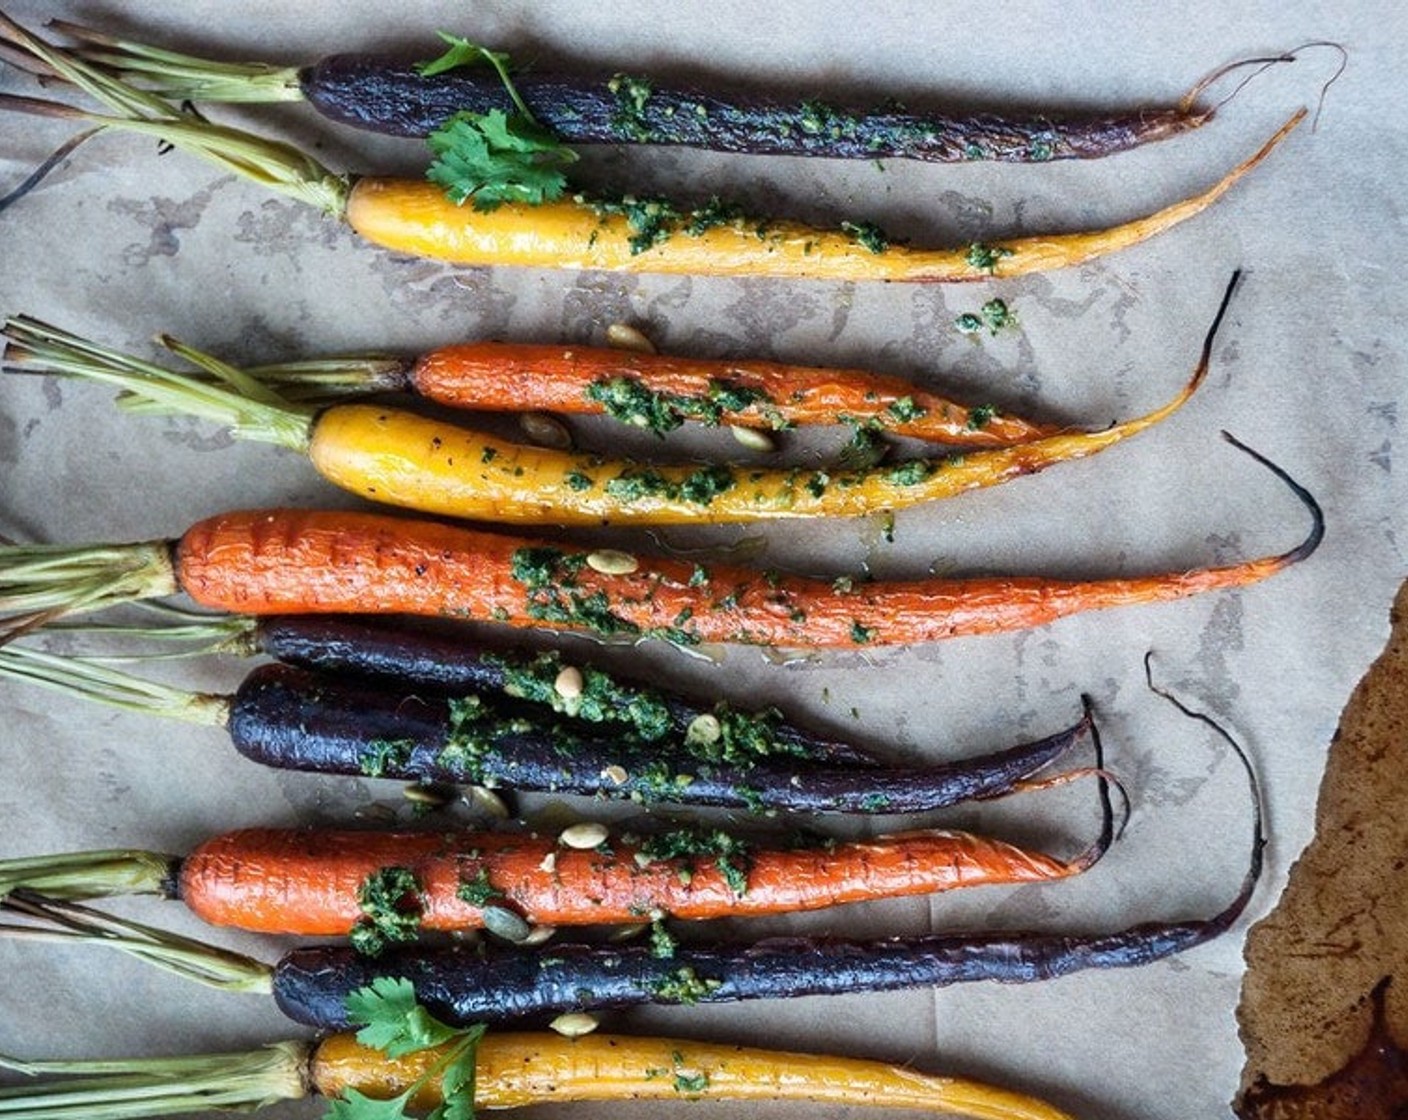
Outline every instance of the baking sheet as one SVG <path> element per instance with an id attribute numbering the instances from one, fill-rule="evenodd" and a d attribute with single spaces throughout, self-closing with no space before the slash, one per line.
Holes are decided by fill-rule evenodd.
<path id="1" fill-rule="evenodd" d="M 11 3 L 6 10 L 29 25 L 57 15 L 236 57 L 302 62 L 331 51 L 426 43 L 437 28 L 458 30 L 524 58 L 693 77 L 722 75 L 838 101 L 873 90 L 905 100 L 1103 108 L 1174 100 L 1203 73 L 1228 60 L 1329 37 L 1351 56 L 1314 132 L 1306 127 L 1208 214 L 1144 246 L 1069 272 L 961 287 L 912 287 L 454 269 L 383 254 L 321 216 L 142 140 L 102 137 L 85 145 L 36 192 L 0 217 L 0 303 L 117 346 L 143 350 L 160 329 L 239 363 L 367 347 L 414 351 L 468 337 L 598 342 L 607 323 L 629 321 L 675 352 L 869 366 L 1045 418 L 1096 425 L 1149 409 L 1181 386 L 1231 270 L 1247 270 L 1203 391 L 1165 425 L 1095 459 L 896 517 L 892 542 L 878 520 L 740 530 L 599 534 L 626 547 L 718 548 L 762 536 L 765 565 L 833 575 L 950 573 L 1141 574 L 1285 550 L 1305 533 L 1306 517 L 1276 480 L 1218 440 L 1224 427 L 1282 463 L 1325 504 L 1328 539 L 1312 560 L 1255 589 L 1073 619 L 1023 635 L 786 662 L 741 649 L 708 663 L 656 646 L 600 653 L 685 687 L 778 702 L 793 714 L 911 758 L 975 753 L 1063 725 L 1090 692 L 1136 804 L 1126 837 L 1097 869 L 1075 883 L 891 903 L 746 928 L 881 935 L 988 926 L 1091 930 L 1212 913 L 1233 894 L 1246 859 L 1247 795 L 1227 752 L 1143 689 L 1140 657 L 1152 647 L 1162 679 L 1233 727 L 1260 763 L 1272 828 L 1268 870 L 1249 917 L 1219 942 L 1159 965 L 1044 984 L 651 1011 L 613 1017 L 612 1027 L 853 1053 L 992 1079 L 1042 1094 L 1078 1115 L 1123 1120 L 1225 1115 L 1242 1061 L 1234 1021 L 1246 925 L 1272 905 L 1290 864 L 1311 835 L 1317 778 L 1342 704 L 1385 638 L 1387 606 L 1402 575 L 1402 480 L 1394 468 L 1404 361 L 1400 303 L 1404 134 L 1394 113 L 1408 20 L 1383 6 L 1058 5 L 802 4 L 617 5 L 407 2 L 388 28 L 384 4 L 349 0 L 337 5 L 190 2 L 181 6 Z M 935 243 L 1113 224 L 1200 189 L 1257 147 L 1297 104 L 1312 103 L 1336 60 L 1325 50 L 1262 77 L 1200 133 L 1098 163 L 1011 167 L 745 159 L 686 151 L 593 153 L 583 174 L 636 192 L 725 193 L 764 209 L 830 222 L 863 214 L 897 235 Z M 122 845 L 182 851 L 212 832 L 248 824 L 347 821 L 397 794 L 395 785 L 258 771 L 232 755 L 219 733 L 96 711 L 21 686 L 1 685 L 3 855 Z M 99 388 L 14 378 L 0 396 L 4 532 L 69 543 L 171 536 L 223 508 L 351 505 L 293 455 L 232 441 L 202 422 L 124 419 Z M 0 1051 L 36 1056 L 156 1054 L 251 1046 L 297 1033 L 260 999 L 203 992 L 98 952 L 0 943 Z M 299 106 L 223 113 L 308 144 L 334 166 L 415 173 L 425 160 L 418 146 L 338 130 Z M 1090 827 L 1089 799 L 1071 791 L 950 814 L 943 820 L 1056 844 Z M 0 174 L 15 183 L 69 134 L 62 124 L 0 117 Z M 998 294 L 1018 313 L 1020 331 L 976 341 L 953 330 L 953 319 Z M 204 663 L 165 670 L 192 687 L 229 688 L 239 667 Z M 124 910 L 195 932 L 174 908 L 134 903 Z M 738 454 L 727 438 L 693 437 L 666 449 Z M 801 462 L 835 445 L 793 440 L 788 451 Z M 277 941 L 222 937 L 272 960 Z"/>

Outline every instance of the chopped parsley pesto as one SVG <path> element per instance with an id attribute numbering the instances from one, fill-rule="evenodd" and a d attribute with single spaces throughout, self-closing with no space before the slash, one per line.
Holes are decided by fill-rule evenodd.
<path id="1" fill-rule="evenodd" d="M 353 927 L 349 936 L 354 950 L 366 956 L 378 956 L 389 943 L 414 941 L 418 935 L 423 909 L 423 896 L 420 881 L 410 869 L 399 866 L 387 866 L 374 871 L 365 878 L 358 888 L 357 897 L 358 906 L 364 915 Z"/>
<path id="2" fill-rule="evenodd" d="M 890 247 L 891 239 L 880 226 L 871 222 L 852 222 L 846 221 L 841 224 L 842 231 L 848 234 L 863 247 L 875 254 L 882 254 Z"/>
<path id="3" fill-rule="evenodd" d="M 456 898 L 476 907 L 483 907 L 497 900 L 508 897 L 504 891 L 492 885 L 487 868 L 480 866 L 473 877 L 468 879 L 461 879 L 456 890 Z"/>
<path id="4" fill-rule="evenodd" d="M 887 417 L 897 423 L 908 423 L 918 420 L 927 414 L 927 409 L 917 404 L 910 395 L 896 399 L 888 405 L 886 411 Z"/>
<path id="5" fill-rule="evenodd" d="M 998 414 L 995 406 L 988 404 L 975 406 L 970 409 L 966 427 L 972 430 L 982 430 Z"/>
<path id="6" fill-rule="evenodd" d="M 972 268 L 991 273 L 995 271 L 1000 260 L 1014 255 L 1013 250 L 1002 246 L 990 246 L 980 242 L 974 242 L 969 245 L 965 258 L 966 263 Z"/>
<path id="7" fill-rule="evenodd" d="M 624 501 L 635 501 L 650 497 L 684 501 L 693 504 L 707 506 L 719 495 L 733 488 L 736 480 L 732 469 L 720 463 L 701 467 L 687 474 L 678 482 L 671 481 L 653 468 L 630 467 L 605 483 L 605 493 Z"/>
<path id="8" fill-rule="evenodd" d="M 655 997 L 663 1001 L 687 1005 L 694 1005 L 721 987 L 723 982 L 717 979 L 699 977 L 692 967 L 683 966 L 648 984 L 649 989 Z"/>
<path id="9" fill-rule="evenodd" d="M 698 857 L 712 858 L 717 869 L 733 893 L 741 898 L 748 891 L 748 875 L 752 860 L 750 844 L 720 829 L 687 828 L 664 832 L 647 838 L 640 843 L 637 851 L 650 861 L 678 860 L 692 875 L 695 870 L 693 860 Z"/>
<path id="10" fill-rule="evenodd" d="M 711 379 L 707 392 L 701 395 L 672 394 L 652 390 L 636 377 L 613 377 L 596 380 L 583 391 L 586 398 L 600 405 L 607 414 L 620 421 L 662 435 L 679 427 L 687 420 L 694 420 L 709 426 L 716 426 L 728 415 L 736 414 L 756 405 L 772 406 L 774 402 L 764 391 L 723 379 Z M 775 428 L 788 426 L 774 408 L 762 409 Z"/>
<path id="11" fill-rule="evenodd" d="M 650 138 L 650 129 L 644 118 L 644 110 L 653 93 L 652 83 L 648 79 L 617 73 L 607 83 L 608 91 L 614 95 L 616 106 L 610 123 L 619 135 L 629 140 L 644 141 Z"/>
<path id="12" fill-rule="evenodd" d="M 389 740 L 385 739 L 376 739 L 371 741 L 361 753 L 359 763 L 361 773 L 369 777 L 383 777 L 390 771 L 401 770 L 409 760 L 416 744 L 412 739 Z"/>
<path id="13" fill-rule="evenodd" d="M 853 643 L 858 644 L 867 644 L 876 636 L 876 629 L 864 625 L 858 620 L 852 620 L 850 631 L 850 636 Z"/>
<path id="14" fill-rule="evenodd" d="M 933 461 L 924 459 L 915 459 L 906 461 L 888 469 L 884 474 L 885 481 L 898 486 L 915 486 L 925 481 L 935 473 L 937 468 Z"/>

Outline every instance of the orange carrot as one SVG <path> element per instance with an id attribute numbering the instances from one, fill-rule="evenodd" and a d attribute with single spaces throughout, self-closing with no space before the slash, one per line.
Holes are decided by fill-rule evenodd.
<path id="1" fill-rule="evenodd" d="M 761 360 L 703 359 L 598 347 L 480 341 L 443 347 L 408 362 L 384 359 L 332 359 L 249 370 L 261 381 L 278 384 L 280 392 L 291 399 L 323 400 L 354 392 L 410 391 L 450 407 L 488 411 L 538 410 L 570 414 L 609 414 L 636 426 L 663 432 L 687 420 L 765 429 L 844 423 L 875 427 L 897 435 L 962 446 L 989 447 L 1025 442 L 1056 434 L 1062 427 L 1030 421 L 985 406 L 967 407 L 898 378 L 858 369 L 816 367 Z"/>
<path id="2" fill-rule="evenodd" d="M 68 899 L 148 892 L 178 899 L 207 923 L 269 933 L 344 937 L 366 918 L 364 888 L 389 869 L 409 874 L 415 929 L 452 930 L 482 927 L 489 907 L 507 908 L 536 925 L 635 923 L 652 914 L 692 920 L 783 913 L 974 886 L 1054 881 L 1083 872 L 1101 857 L 1112 834 L 1107 804 L 1105 829 L 1086 851 L 1069 860 L 973 834 L 946 830 L 911 831 L 869 840 L 780 848 L 749 844 L 720 831 L 679 830 L 648 837 L 614 834 L 583 850 L 568 829 L 561 838 L 501 833 L 394 833 L 366 831 L 250 829 L 215 836 L 181 859 L 142 851 L 106 851 L 0 861 L 0 898 L 17 889 Z"/>
<path id="3" fill-rule="evenodd" d="M 1305 539 L 1287 552 L 1230 565 L 1127 578 L 1067 580 L 1030 576 L 864 582 L 834 581 L 547 543 L 444 524 L 356 512 L 280 510 L 235 512 L 200 521 L 178 540 L 111 546 L 0 546 L 0 610 L 19 625 L 76 611 L 184 591 L 206 607 L 247 614 L 329 613 L 399 613 L 495 621 L 522 627 L 546 625 L 610 635 L 663 637 L 677 643 L 730 642 L 804 648 L 902 645 L 1031 628 L 1083 611 L 1170 600 L 1259 582 L 1312 555 L 1323 536 L 1323 516 L 1312 495 L 1276 466 L 1225 433 L 1224 437 L 1273 471 L 1305 505 L 1314 523 Z"/>

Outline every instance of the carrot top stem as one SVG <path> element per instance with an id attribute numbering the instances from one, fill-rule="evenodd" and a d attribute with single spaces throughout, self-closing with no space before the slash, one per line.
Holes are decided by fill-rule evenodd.
<path id="1" fill-rule="evenodd" d="M 206 121 L 195 112 L 187 112 L 161 98 L 129 85 L 67 51 L 51 45 L 0 13 L 0 42 L 31 57 L 108 107 L 116 116 L 107 116 L 37 99 L 6 97 L 0 103 L 17 111 L 66 116 L 106 128 L 114 128 L 154 137 L 213 162 L 228 171 L 257 182 L 270 189 L 312 204 L 332 216 L 345 213 L 351 183 L 293 146 Z"/>
<path id="2" fill-rule="evenodd" d="M 148 713 L 208 726 L 224 726 L 228 721 L 230 700 L 227 696 L 189 691 L 132 675 L 106 666 L 98 659 L 54 655 L 16 645 L 0 647 L 0 677 L 24 680 L 68 695 L 125 710 Z M 4 880 L 0 873 L 0 889 Z"/>
<path id="3" fill-rule="evenodd" d="M 175 594 L 178 590 L 169 541 L 153 541 L 111 546 L 0 545 L 0 643 L 14 635 L 68 613 L 97 610 L 136 599 L 157 598 Z"/>
<path id="4" fill-rule="evenodd" d="M 29 1076 L 55 1075 L 75 1079 L 26 1084 L 0 1090 L 0 1115 L 7 1120 L 121 1120 L 213 1110 L 247 1111 L 281 1100 L 301 1099 L 309 1094 L 307 1069 L 312 1050 L 306 1043 L 288 1041 L 253 1051 L 170 1058 L 105 1061 L 24 1061 L 0 1055 L 0 1067 Z"/>
<path id="5" fill-rule="evenodd" d="M 34 891 L 56 900 L 79 900 L 122 895 L 168 895 L 179 863 L 178 857 L 144 850 L 114 849 L 4 860 L 0 860 L 0 901 L 17 891 Z"/>
<path id="6" fill-rule="evenodd" d="M 191 938 L 124 919 L 79 904 L 33 894 L 25 889 L 0 899 L 0 911 L 24 920 L 0 925 L 0 936 L 22 939 L 105 945 L 169 972 L 220 990 L 261 994 L 273 993 L 273 968 L 258 960 Z M 7 1116 L 0 1093 L 0 1116 Z"/>
<path id="7" fill-rule="evenodd" d="M 316 410 L 293 405 L 254 378 L 227 363 L 163 334 L 160 343 L 210 376 L 209 381 L 193 377 L 92 342 L 26 315 L 5 320 L 2 333 L 8 344 L 5 355 L 8 370 L 78 377 L 114 385 L 136 399 L 166 411 L 186 412 L 226 425 L 237 438 L 273 443 L 306 453 Z"/>

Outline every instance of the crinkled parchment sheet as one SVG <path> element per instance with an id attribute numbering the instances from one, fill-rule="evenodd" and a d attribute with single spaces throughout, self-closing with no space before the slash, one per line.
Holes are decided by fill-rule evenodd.
<path id="1" fill-rule="evenodd" d="M 962 287 L 910 287 L 452 269 L 385 255 L 319 215 L 144 141 L 105 136 L 86 144 L 34 194 L 0 217 L 0 305 L 139 351 L 159 329 L 240 362 L 371 347 L 415 351 L 466 337 L 592 342 L 611 321 L 635 322 L 670 351 L 869 366 L 1049 419 L 1097 425 L 1150 408 L 1181 386 L 1231 270 L 1247 269 L 1202 393 L 1165 425 L 1095 459 L 896 517 L 892 543 L 877 522 L 659 534 L 662 545 L 716 548 L 761 535 L 766 565 L 820 573 L 1146 573 L 1281 551 L 1302 537 L 1307 519 L 1283 486 L 1217 437 L 1224 427 L 1284 464 L 1325 503 L 1329 536 L 1311 562 L 1248 591 L 1069 620 L 1029 634 L 778 664 L 742 649 L 711 665 L 658 646 L 600 654 L 682 686 L 779 702 L 793 714 L 910 758 L 976 753 L 1064 725 L 1091 692 L 1136 805 L 1128 833 L 1102 865 L 1078 882 L 859 908 L 756 928 L 877 935 L 982 926 L 1094 931 L 1213 912 L 1231 896 L 1245 864 L 1248 811 L 1244 784 L 1224 747 L 1144 690 L 1139 659 L 1152 647 L 1163 682 L 1224 720 L 1256 755 L 1266 784 L 1271 861 L 1252 916 L 1271 908 L 1291 862 L 1309 839 L 1324 754 L 1346 697 L 1385 639 L 1388 602 L 1404 570 L 1396 441 L 1403 368 L 1401 175 L 1405 143 L 1391 99 L 1408 26 L 1378 5 L 1133 5 L 813 4 L 612 5 L 418 2 L 314 4 L 232 2 L 164 5 L 9 3 L 10 13 L 32 24 L 57 14 L 240 57 L 299 62 L 336 50 L 429 43 L 436 28 L 456 29 L 529 59 L 690 76 L 727 75 L 837 101 L 870 91 L 909 100 L 1096 108 L 1173 101 L 1203 73 L 1230 59 L 1328 37 L 1346 43 L 1352 58 L 1314 133 L 1307 126 L 1212 211 L 1150 244 L 1072 272 Z M 995 986 L 620 1015 L 613 1027 L 861 1054 L 982 1077 L 1042 1093 L 1080 1116 L 1133 1120 L 1225 1115 L 1243 1062 L 1235 1024 L 1246 919 L 1219 942 L 1154 967 L 1010 989 Z M 728 193 L 760 208 L 831 222 L 861 214 L 900 236 L 935 242 L 1104 225 L 1137 216 L 1203 187 L 1257 146 L 1296 105 L 1312 102 L 1335 60 L 1326 51 L 1262 77 L 1202 133 L 1096 164 L 948 167 L 600 151 L 585 174 L 636 192 Z M 183 851 L 210 832 L 257 823 L 346 821 L 396 787 L 261 771 L 238 760 L 217 734 L 97 711 L 21 686 L 0 685 L 4 855 L 116 845 Z M 0 395 L 4 531 L 70 542 L 171 536 L 220 509 L 280 504 L 347 505 L 294 456 L 232 441 L 202 422 L 121 418 L 104 389 L 16 379 Z M 0 1050 L 34 1056 L 152 1054 L 252 1046 L 292 1030 L 259 998 L 208 993 L 99 952 L 0 944 Z M 291 106 L 226 114 L 311 145 L 332 165 L 413 173 L 424 163 L 418 145 L 352 135 Z M 1094 822 L 1089 788 L 948 814 L 944 820 L 1053 844 L 1077 844 Z M 13 184 L 70 134 L 60 123 L 1 119 L 0 174 Z M 953 330 L 953 319 L 998 294 L 1017 312 L 1020 331 L 976 341 Z M 239 667 L 204 663 L 168 669 L 172 680 L 229 688 Z M 133 903 L 127 911 L 193 930 L 175 907 Z M 664 448 L 739 453 L 728 440 L 700 438 Z M 600 534 L 627 548 L 655 546 L 646 533 Z M 795 440 L 788 452 L 801 461 L 834 443 Z M 272 958 L 279 944 L 232 937 L 227 940 Z"/>

